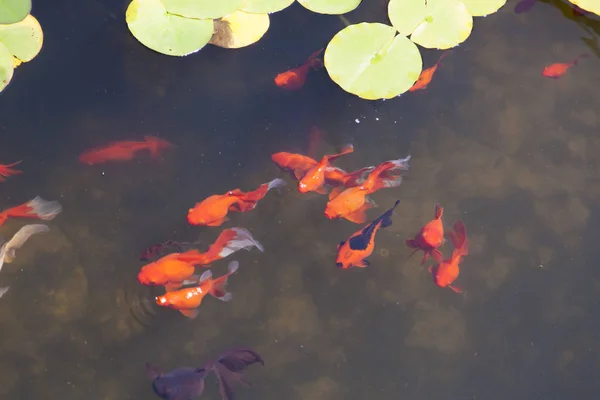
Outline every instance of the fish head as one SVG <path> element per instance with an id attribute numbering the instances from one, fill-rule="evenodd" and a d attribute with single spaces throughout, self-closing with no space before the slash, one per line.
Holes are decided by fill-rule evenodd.
<path id="1" fill-rule="evenodd" d="M 200 210 L 196 208 L 190 208 L 187 215 L 187 220 L 189 224 L 196 225 L 204 225 L 208 222 L 206 218 Z"/>
<path id="2" fill-rule="evenodd" d="M 141 271 L 138 273 L 138 280 L 141 284 L 149 286 L 163 285 L 167 283 L 167 279 L 166 278 L 159 268 L 153 268 L 152 266 L 157 265 L 153 263 L 146 266 L 142 267 Z"/>

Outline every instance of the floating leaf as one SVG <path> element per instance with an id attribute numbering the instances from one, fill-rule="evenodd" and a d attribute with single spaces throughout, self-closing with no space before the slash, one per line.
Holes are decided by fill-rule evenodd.
<path id="1" fill-rule="evenodd" d="M 362 0 L 298 0 L 299 3 L 307 9 L 316 13 L 337 15 L 346 13 L 352 11 L 358 7 Z"/>
<path id="2" fill-rule="evenodd" d="M 215 32 L 209 43 L 224 48 L 239 48 L 251 45 L 259 40 L 267 31 L 270 24 L 270 20 L 268 14 L 261 14 L 247 13 L 242 11 L 238 11 L 215 22 Z"/>
<path id="3" fill-rule="evenodd" d="M 13 63 L 13 57 L 7 47 L 0 42 L 0 93 L 8 85 L 12 78 L 14 72 Z"/>
<path id="4" fill-rule="evenodd" d="M 571 3 L 579 7 L 584 10 L 600 15 L 600 0 L 569 0 Z"/>
<path id="5" fill-rule="evenodd" d="M 0 24 L 11 24 L 19 22 L 23 20 L 30 12 L 32 7 L 31 0 L 0 0 Z"/>
<path id="6" fill-rule="evenodd" d="M 165 7 L 167 12 L 188 18 L 203 19 L 211 19 L 220 18 L 232 13 L 241 8 L 244 4 L 244 0 L 160 0 Z"/>
<path id="7" fill-rule="evenodd" d="M 295 0 L 245 0 L 245 3 L 241 10 L 250 13 L 272 13 L 280 11 L 290 6 Z"/>
<path id="8" fill-rule="evenodd" d="M 213 33 L 214 24 L 212 19 L 189 19 L 168 13 L 160 0 L 132 0 L 126 12 L 126 20 L 131 33 L 143 44 L 151 49 L 163 54 L 174 56 L 185 56 L 198 51 L 208 43 Z"/>
<path id="9" fill-rule="evenodd" d="M 43 32 L 38 20 L 29 14 L 25 19 L 17 23 L 8 25 L 0 25 L 0 42 L 3 43 L 13 56 L 24 62 L 28 62 L 36 56 L 42 48 L 43 40 Z"/>
<path id="10" fill-rule="evenodd" d="M 411 35 L 411 40 L 424 47 L 429 48 L 447 49 L 458 45 L 468 38 L 472 29 L 473 20 L 464 3 L 458 0 L 390 0 L 388 7 L 388 14 L 393 26 L 404 35 Z"/>
<path id="11" fill-rule="evenodd" d="M 422 61 L 420 53 L 415 44 L 402 35 L 396 35 L 396 29 L 390 26 L 379 23 L 361 23 L 346 27 L 336 34 L 329 43 L 325 51 L 324 60 L 326 68 L 332 80 L 345 90 L 362 98 L 370 100 L 395 97 L 405 92 L 413 86 L 422 71 Z"/>
<path id="12" fill-rule="evenodd" d="M 497 12 L 500 8 L 506 4 L 507 0 L 461 0 L 466 6 L 470 14 L 475 17 L 486 16 L 493 13 Z"/>

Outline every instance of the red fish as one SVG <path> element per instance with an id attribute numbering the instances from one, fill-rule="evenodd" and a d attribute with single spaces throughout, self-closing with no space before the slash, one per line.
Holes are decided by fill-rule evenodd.
<path id="1" fill-rule="evenodd" d="M 178 289 L 183 285 L 197 282 L 198 277 L 194 275 L 195 271 L 195 266 L 202 265 L 207 265 L 217 260 L 224 258 L 237 251 L 243 249 L 249 250 L 254 247 L 258 248 L 261 252 L 264 250 L 261 244 L 253 238 L 248 230 L 241 228 L 231 228 L 223 231 L 219 236 L 214 244 L 210 246 L 206 253 L 202 253 L 197 250 L 190 250 L 183 253 L 172 253 L 142 267 L 138 275 L 138 281 L 144 285 L 157 286 L 165 286 L 167 291 L 172 291 Z"/>
<path id="2" fill-rule="evenodd" d="M 311 55 L 305 63 L 299 67 L 294 68 L 279 74 L 274 78 L 274 82 L 278 87 L 289 90 L 297 90 L 303 87 L 305 83 L 309 69 L 317 69 L 323 67 L 323 62 L 317 58 L 324 49 L 321 49 Z"/>
<path id="3" fill-rule="evenodd" d="M 6 165 L 0 164 L 0 182 L 3 182 L 8 177 L 20 174 L 22 173 L 22 171 L 11 168 L 21 163 L 23 161 L 18 161 L 11 164 Z"/>
<path id="4" fill-rule="evenodd" d="M 416 82 L 409 90 L 409 91 L 413 92 L 419 90 L 423 90 L 427 88 L 443 58 L 444 58 L 450 53 L 446 50 L 440 57 L 435 65 L 422 71 L 419 77 Z"/>
<path id="5" fill-rule="evenodd" d="M 175 309 L 179 311 L 188 318 L 196 318 L 199 312 L 198 308 L 206 294 L 208 294 L 222 301 L 230 301 L 232 297 L 231 293 L 226 291 L 226 286 L 229 276 L 237 271 L 239 264 L 237 261 L 231 261 L 228 267 L 228 273 L 218 278 L 212 280 L 212 272 L 209 270 L 205 271 L 200 277 L 198 286 L 169 292 L 164 295 L 156 297 L 156 303 L 161 306 Z"/>
<path id="6" fill-rule="evenodd" d="M 113 161 L 129 161 L 133 159 L 138 151 L 148 150 L 152 158 L 158 158 L 160 150 L 174 147 L 174 145 L 166 141 L 153 136 L 145 136 L 144 141 L 124 141 L 112 142 L 105 146 L 92 149 L 87 151 L 80 155 L 79 161 L 86 164 L 93 165 Z"/>
<path id="7" fill-rule="evenodd" d="M 57 201 L 47 201 L 38 196 L 30 201 L 21 205 L 10 208 L 0 212 L 0 227 L 9 217 L 26 218 L 34 218 L 44 220 L 52 220 L 62 211 L 62 207 Z"/>
<path id="8" fill-rule="evenodd" d="M 405 240 L 408 247 L 415 249 L 411 255 L 420 250 L 424 251 L 424 255 L 421 264 L 424 264 L 429 256 L 435 259 L 439 263 L 442 259 L 442 254 L 438 249 L 444 242 L 444 231 L 442 219 L 443 213 L 443 208 L 438 204 L 435 205 L 435 218 L 426 224 L 415 237 L 416 238 Z"/>
<path id="9" fill-rule="evenodd" d="M 572 62 L 566 63 L 557 63 L 546 66 L 543 70 L 542 75 L 550 78 L 557 79 L 563 76 L 569 69 L 571 67 L 577 64 L 581 58 L 589 57 L 589 54 L 584 53 L 575 58 Z"/>
<path id="10" fill-rule="evenodd" d="M 433 277 L 435 283 L 440 287 L 448 287 L 457 293 L 461 293 L 462 291 L 459 287 L 453 286 L 453 282 L 458 278 L 460 272 L 459 265 L 463 256 L 468 255 L 468 240 L 466 234 L 466 229 L 462 221 L 457 221 L 453 227 L 454 232 L 450 232 L 449 235 L 453 243 L 454 249 L 451 258 L 428 268 Z"/>
<path id="11" fill-rule="evenodd" d="M 283 187 L 286 183 L 281 179 L 276 179 L 260 185 L 258 189 L 250 192 L 243 192 L 239 189 L 235 189 L 224 194 L 220 195 L 213 195 L 198 203 L 188 211 L 187 220 L 191 225 L 214 226 L 221 226 L 227 219 L 227 215 L 229 211 L 236 212 L 246 212 L 254 209 L 259 201 L 264 198 L 270 189 Z"/>
<path id="12" fill-rule="evenodd" d="M 382 174 L 402 170 L 408 170 L 410 156 L 403 159 L 393 160 L 387 161 L 378 166 L 370 173 L 365 181 L 358 186 L 352 187 L 345 190 L 328 202 L 325 211 L 325 216 L 330 219 L 339 218 L 344 218 L 352 222 L 361 224 L 366 221 L 366 210 L 375 206 L 373 201 L 367 197 L 379 189 L 397 187 L 402 183 L 402 176 L 397 176 L 393 179 L 384 179 Z"/>
<path id="13" fill-rule="evenodd" d="M 325 193 L 323 186 L 325 182 L 325 170 L 330 166 L 330 162 L 346 154 L 352 153 L 354 150 L 353 145 L 346 145 L 339 154 L 325 155 L 315 166 L 308 170 L 298 183 L 298 189 L 300 193 L 305 193 L 314 191 L 318 193 Z"/>
<path id="14" fill-rule="evenodd" d="M 357 267 L 364 268 L 370 265 L 369 261 L 365 259 L 371 255 L 375 247 L 375 235 L 380 228 L 386 228 L 392 224 L 391 215 L 399 203 L 398 199 L 392 207 L 376 219 L 359 231 L 353 234 L 348 240 L 340 242 L 337 249 L 336 267 L 343 269 L 348 269 L 352 267 Z"/>

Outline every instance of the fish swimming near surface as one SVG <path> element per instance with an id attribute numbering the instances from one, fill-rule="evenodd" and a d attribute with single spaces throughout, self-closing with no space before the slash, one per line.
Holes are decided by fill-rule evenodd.
<path id="1" fill-rule="evenodd" d="M 348 269 L 352 267 L 358 267 L 363 268 L 371 265 L 366 258 L 371 255 L 375 247 L 375 235 L 380 228 L 385 228 L 391 225 L 392 221 L 391 217 L 394 210 L 401 201 L 397 200 L 392 208 L 388 210 L 376 219 L 359 231 L 353 234 L 348 240 L 340 242 L 337 249 L 336 267 L 343 269 Z"/>
<path id="2" fill-rule="evenodd" d="M 406 240 L 406 245 L 410 248 L 415 249 L 411 255 L 420 250 L 424 251 L 424 255 L 421 264 L 424 264 L 429 256 L 436 260 L 438 263 L 442 261 L 442 254 L 438 249 L 444 242 L 444 229 L 442 219 L 443 213 L 443 209 L 439 204 L 435 204 L 435 218 L 426 224 L 413 239 Z"/>
<path id="3" fill-rule="evenodd" d="M 450 232 L 449 235 L 454 247 L 451 258 L 443 261 L 436 265 L 429 267 L 429 271 L 432 275 L 434 282 L 438 287 L 448 287 L 457 293 L 461 293 L 462 291 L 459 287 L 452 285 L 459 275 L 460 271 L 459 265 L 463 256 L 468 255 L 468 246 L 469 244 L 466 233 L 466 229 L 462 221 L 457 221 L 453 226 L 454 232 Z"/>
<path id="4" fill-rule="evenodd" d="M 542 71 L 542 75 L 549 78 L 557 79 L 565 75 L 569 68 L 577 64 L 581 58 L 589 57 L 591 55 L 584 53 L 577 57 L 572 61 L 568 63 L 557 63 L 546 66 Z"/>
<path id="5" fill-rule="evenodd" d="M 44 220 L 53 220 L 62 210 L 62 206 L 56 201 L 47 201 L 38 196 L 28 202 L 21 205 L 10 208 L 0 212 L 0 226 L 4 224 L 9 217 L 14 218 L 34 218 Z"/>
<path id="6" fill-rule="evenodd" d="M 11 164 L 5 165 L 4 164 L 0 164 L 0 182 L 4 182 L 8 177 L 21 174 L 23 172 L 22 171 L 12 168 L 15 166 L 21 163 L 23 161 L 18 161 Z"/>
<path id="7" fill-rule="evenodd" d="M 193 208 L 189 209 L 187 216 L 187 220 L 191 225 L 210 226 L 219 226 L 227 221 L 227 214 L 230 212 L 244 212 L 252 210 L 256 207 L 257 203 L 265 197 L 268 191 L 275 188 L 280 188 L 286 185 L 285 181 L 281 179 L 276 179 L 260 185 L 258 189 L 250 192 L 243 192 L 239 189 L 235 189 L 224 194 L 220 195 L 213 195 L 196 204 Z"/>
<path id="8" fill-rule="evenodd" d="M 388 175 L 384 179 L 384 174 L 388 174 L 394 171 L 405 171 L 409 169 L 409 162 L 411 157 L 410 155 L 405 158 L 401 159 L 387 161 L 379 165 L 371 172 L 363 183 L 357 186 L 346 189 L 333 198 L 328 202 L 324 213 L 328 219 L 343 218 L 355 223 L 361 224 L 366 221 L 366 210 L 375 207 L 375 203 L 367 196 L 380 189 L 398 187 L 402 181 L 402 176 L 399 175 L 390 180 Z"/>
<path id="9" fill-rule="evenodd" d="M 298 185 L 298 190 L 302 193 L 313 192 L 322 193 L 320 194 L 327 193 L 323 187 L 325 183 L 325 170 L 329 167 L 331 162 L 342 156 L 353 152 L 354 150 L 353 145 L 349 144 L 344 147 L 341 152 L 337 154 L 327 155 L 323 156 L 321 160 L 304 174 L 299 180 Z"/>
<path id="10" fill-rule="evenodd" d="M 212 372 L 216 375 L 219 383 L 219 389 L 221 400 L 235 400 L 234 390 L 239 384 L 250 388 L 251 384 L 245 379 L 244 371 L 248 366 L 258 363 L 264 366 L 264 361 L 258 353 L 248 348 L 236 348 L 223 353 L 215 361 L 208 361 L 202 368 L 179 368 L 164 374 L 161 369 L 148 363 L 146 365 L 146 373 L 153 381 L 153 391 L 161 398 L 165 400 L 187 400 L 201 396 L 204 391 L 204 380 L 207 375 Z"/>
<path id="11" fill-rule="evenodd" d="M 208 294 L 222 301 L 227 302 L 232 299 L 232 294 L 226 291 L 226 287 L 229 276 L 236 272 L 239 266 L 238 261 L 231 261 L 228 266 L 228 272 L 224 275 L 215 279 L 212 278 L 212 272 L 208 269 L 201 275 L 198 282 L 198 286 L 168 292 L 161 296 L 156 297 L 156 304 L 178 310 L 185 316 L 193 319 L 197 317 L 199 313 L 198 307 L 200 306 L 204 297 Z"/>
<path id="12" fill-rule="evenodd" d="M 413 92 L 419 90 L 423 90 L 427 88 L 433 77 L 437 69 L 441 65 L 441 61 L 449 54 L 448 50 L 441 55 L 436 64 L 433 65 L 433 66 L 422 71 L 416 82 L 409 90 L 409 91 Z"/>
<path id="13" fill-rule="evenodd" d="M 299 90 L 304 86 L 308 73 L 310 69 L 317 69 L 323 67 L 323 63 L 318 57 L 324 49 L 320 49 L 311 55 L 306 62 L 302 65 L 279 74 L 274 78 L 274 82 L 278 87 L 289 90 Z"/>
<path id="14" fill-rule="evenodd" d="M 249 250 L 253 248 L 264 251 L 263 246 L 257 241 L 253 237 L 249 231 L 243 228 L 236 227 L 224 230 L 219 236 L 213 245 L 211 245 L 207 251 L 203 253 L 197 250 L 190 250 L 183 253 L 172 253 L 161 258 L 142 267 L 138 275 L 138 281 L 142 284 L 152 286 L 165 286 L 166 291 L 173 291 L 178 289 L 185 284 L 192 284 L 197 283 L 200 277 L 195 275 L 195 266 L 206 266 L 213 262 L 226 257 L 242 249 Z"/>
<path id="15" fill-rule="evenodd" d="M 143 150 L 148 150 L 152 158 L 158 158 L 161 150 L 176 147 L 172 144 L 154 136 L 145 136 L 143 141 L 120 141 L 112 142 L 105 146 L 99 147 L 86 151 L 79 156 L 79 161 L 85 164 L 94 165 L 108 162 L 121 161 L 129 161 L 133 159 L 137 153 Z"/>

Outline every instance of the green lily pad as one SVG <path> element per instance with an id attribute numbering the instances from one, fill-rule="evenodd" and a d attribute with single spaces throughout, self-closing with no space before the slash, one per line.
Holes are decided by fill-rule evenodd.
<path id="1" fill-rule="evenodd" d="M 43 40 L 43 32 L 38 20 L 29 14 L 25 19 L 14 24 L 6 25 L 0 25 L 0 43 L 4 44 L 11 54 L 18 59 L 24 62 L 28 62 L 36 56 L 42 48 Z"/>
<path id="2" fill-rule="evenodd" d="M 245 12 L 252 13 L 272 13 L 280 11 L 290 6 L 295 0 L 245 0 L 245 5 L 240 9 Z"/>
<path id="3" fill-rule="evenodd" d="M 388 7 L 388 14 L 393 26 L 403 35 L 411 35 L 412 41 L 426 48 L 448 49 L 456 46 L 466 40 L 472 31 L 473 19 L 464 3 L 458 0 L 390 0 Z"/>
<path id="4" fill-rule="evenodd" d="M 173 56 L 185 56 L 197 52 L 207 44 L 212 37 L 214 24 L 212 19 L 189 19 L 168 13 L 160 0 L 133 0 L 128 7 L 126 13 L 126 21 L 130 30 L 134 37 L 147 47 L 160 53 Z"/>
<path id="5" fill-rule="evenodd" d="M 0 92 L 2 92 L 12 79 L 14 71 L 13 64 L 13 57 L 7 47 L 0 42 Z"/>
<path id="6" fill-rule="evenodd" d="M 569 0 L 571 3 L 579 7 L 584 10 L 600 15 L 600 1 L 598 0 Z"/>
<path id="7" fill-rule="evenodd" d="M 397 35 L 394 27 L 379 23 L 359 23 L 347 27 L 338 32 L 329 43 L 325 51 L 324 60 L 325 66 L 332 80 L 346 91 L 368 100 L 393 98 L 409 90 L 417 80 L 422 70 L 422 59 L 419 51 L 415 44 L 402 35 Z"/>
<path id="8" fill-rule="evenodd" d="M 267 31 L 270 25 L 269 14 L 262 14 L 248 13 L 241 11 L 237 11 L 215 22 L 215 32 L 209 43 L 224 48 L 239 48 L 248 46 L 258 41 Z"/>
<path id="9" fill-rule="evenodd" d="M 244 0 L 161 0 L 167 12 L 188 18 L 203 19 L 211 19 L 220 18 L 230 14 L 241 8 L 244 4 Z"/>
<path id="10" fill-rule="evenodd" d="M 461 0 L 466 6 L 470 14 L 475 17 L 486 16 L 493 13 L 497 12 L 500 8 L 506 4 L 507 0 Z"/>
<path id="11" fill-rule="evenodd" d="M 299 3 L 307 9 L 316 13 L 325 14 L 337 15 L 346 13 L 351 11 L 357 8 L 360 4 L 362 0 L 298 0 Z"/>
<path id="12" fill-rule="evenodd" d="M 16 23 L 23 20 L 30 12 L 32 7 L 31 0 L 0 0 L 0 24 L 11 24 Z"/>

